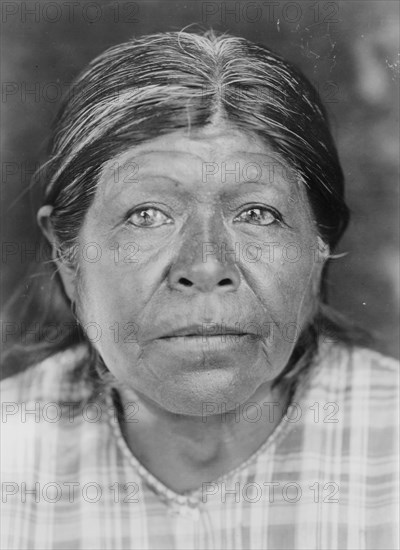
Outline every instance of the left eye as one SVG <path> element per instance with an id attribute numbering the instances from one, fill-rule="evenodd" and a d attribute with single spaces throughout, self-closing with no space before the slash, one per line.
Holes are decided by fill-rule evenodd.
<path id="1" fill-rule="evenodd" d="M 269 225 L 277 221 L 281 221 L 282 219 L 278 212 L 274 212 L 267 208 L 259 207 L 255 207 L 246 210 L 239 214 L 234 220 L 234 222 L 243 222 L 252 224 L 257 225 L 262 225 L 264 226 Z"/>
<path id="2" fill-rule="evenodd" d="M 128 219 L 128 222 L 138 227 L 158 227 L 165 224 L 169 224 L 173 222 L 171 218 L 158 209 L 149 207 L 150 208 L 144 208 L 138 209 L 132 212 Z"/>

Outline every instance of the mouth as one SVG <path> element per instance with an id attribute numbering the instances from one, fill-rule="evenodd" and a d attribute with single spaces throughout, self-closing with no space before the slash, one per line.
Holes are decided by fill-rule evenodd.
<path id="1" fill-rule="evenodd" d="M 239 329 L 239 322 L 236 327 L 212 323 L 204 323 L 183 327 L 175 328 L 159 335 L 151 341 L 167 359 L 171 354 L 175 357 L 186 361 L 187 365 L 202 366 L 206 357 L 210 362 L 208 366 L 213 365 L 219 368 L 228 362 L 230 366 L 235 366 L 238 357 L 249 356 L 255 353 L 259 348 L 261 337 L 262 336 Z"/>
<path id="2" fill-rule="evenodd" d="M 246 339 L 255 339 L 254 335 L 244 334 L 236 334 L 220 333 L 222 334 L 204 335 L 188 335 L 164 337 L 159 340 L 166 343 L 172 343 L 186 345 L 207 345 L 228 344 L 238 343 Z"/>
<path id="3" fill-rule="evenodd" d="M 173 330 L 160 337 L 160 339 L 173 339 L 177 338 L 198 339 L 203 339 L 227 337 L 231 337 L 256 336 L 247 332 L 241 331 L 236 328 L 221 325 L 209 326 L 210 324 L 206 324 L 207 326 L 203 325 L 194 325 Z"/>
<path id="4" fill-rule="evenodd" d="M 244 352 L 254 348 L 257 344 L 257 336 L 253 334 L 238 332 L 219 330 L 211 334 L 203 331 L 203 334 L 199 333 L 195 333 L 191 330 L 182 329 L 171 334 L 168 334 L 157 340 L 158 345 L 162 346 L 166 354 L 173 353 L 177 353 L 182 356 L 188 356 L 190 364 L 194 360 L 198 360 L 199 354 L 204 357 L 204 354 L 216 357 L 226 358 L 227 354 L 231 355 Z"/>

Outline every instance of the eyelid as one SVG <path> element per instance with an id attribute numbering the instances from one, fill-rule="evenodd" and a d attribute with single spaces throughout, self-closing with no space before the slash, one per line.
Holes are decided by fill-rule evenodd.
<path id="1" fill-rule="evenodd" d="M 149 205 L 149 204 L 142 205 L 136 206 L 129 210 L 125 217 L 124 223 L 126 225 L 130 224 L 136 227 L 147 228 L 151 228 L 151 226 L 142 226 L 132 223 L 130 219 L 132 215 L 138 212 L 146 210 L 154 210 L 160 213 L 168 219 L 164 223 L 159 225 L 169 224 L 174 222 L 173 218 L 164 211 L 164 210 L 153 204 Z"/>
<path id="2" fill-rule="evenodd" d="M 165 216 L 168 218 L 172 219 L 172 217 L 168 214 L 161 208 L 158 206 L 154 204 L 141 204 L 130 209 L 125 216 L 125 221 L 126 221 L 135 213 L 139 211 L 152 209 L 160 212 Z"/>
<path id="3" fill-rule="evenodd" d="M 259 204 L 251 204 L 249 205 L 245 205 L 245 207 L 242 207 L 241 210 L 234 220 L 242 214 L 247 211 L 252 209 L 256 209 L 265 210 L 273 214 L 276 219 L 277 222 L 282 224 L 289 225 L 287 224 L 286 224 L 281 213 L 273 207 Z"/>

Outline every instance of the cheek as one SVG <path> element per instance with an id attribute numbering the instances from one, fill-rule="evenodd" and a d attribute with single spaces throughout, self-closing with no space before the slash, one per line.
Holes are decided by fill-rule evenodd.
<path id="1" fill-rule="evenodd" d="M 146 328 L 144 322 L 148 315 L 148 309 L 154 309 L 154 296 L 159 288 L 168 259 L 168 250 L 161 251 L 157 254 L 143 254 L 130 246 L 122 245 L 118 250 L 107 245 L 102 247 L 102 253 L 97 262 L 81 262 L 78 289 L 78 316 L 84 329 L 90 327 L 90 332 L 86 331 L 93 344 L 104 355 L 120 353 L 128 349 L 130 354 L 140 355 L 140 346 L 138 342 L 142 339 Z M 162 309 L 163 303 L 157 300 L 158 307 Z M 166 303 L 163 310 L 168 310 L 170 304 Z"/>
<path id="2" fill-rule="evenodd" d="M 316 264 L 312 262 L 305 262 L 302 264 L 299 263 L 295 264 L 286 265 L 276 273 L 276 280 L 277 284 L 280 289 L 280 293 L 285 299 L 283 304 L 288 322 L 296 323 L 300 328 L 313 314 L 317 302 L 317 298 L 320 276 Z"/>
<path id="3" fill-rule="evenodd" d="M 252 280 L 252 285 L 256 292 L 266 311 L 278 322 L 303 324 L 313 312 L 315 308 L 319 285 L 321 270 L 321 266 L 315 260 L 315 254 L 314 241 L 310 239 L 296 240 L 292 239 L 273 247 L 270 245 L 264 256 L 256 263 L 245 265 L 244 270 L 247 274 L 247 278 Z"/>
<path id="4" fill-rule="evenodd" d="M 115 268 L 111 262 L 109 265 L 97 264 L 86 265 L 81 269 L 78 287 L 79 299 L 77 303 L 77 312 L 79 320 L 88 339 L 101 356 L 112 374 L 119 380 L 125 380 L 127 373 L 123 357 L 123 353 L 128 347 L 131 360 L 136 361 L 140 355 L 140 348 L 137 342 L 137 336 L 139 329 L 137 323 L 131 320 L 138 317 L 132 309 L 136 307 L 140 310 L 140 303 L 136 303 L 141 296 L 139 292 L 135 293 L 132 286 L 129 296 L 130 300 L 126 300 L 126 290 L 122 284 L 123 280 L 119 276 L 119 272 Z"/>

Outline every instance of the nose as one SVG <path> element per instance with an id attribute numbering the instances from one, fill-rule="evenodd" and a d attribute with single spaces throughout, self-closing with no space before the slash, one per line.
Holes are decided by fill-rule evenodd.
<path id="1" fill-rule="evenodd" d="M 189 294 L 197 292 L 201 292 L 208 293 L 213 292 L 222 293 L 234 291 L 239 287 L 240 281 L 240 275 L 237 267 L 233 264 L 222 263 L 216 259 L 207 258 L 206 262 L 200 259 L 189 265 L 177 265 L 172 268 L 169 274 L 169 283 L 171 288 Z"/>

